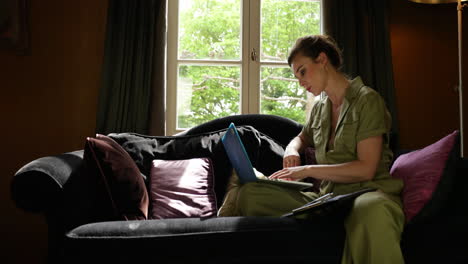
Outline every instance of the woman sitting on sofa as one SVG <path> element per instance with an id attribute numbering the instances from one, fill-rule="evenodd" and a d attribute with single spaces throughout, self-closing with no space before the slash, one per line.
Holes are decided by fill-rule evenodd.
<path id="1" fill-rule="evenodd" d="M 326 193 L 342 194 L 357 191 L 364 188 L 374 188 L 378 191 L 364 193 L 355 199 L 352 209 L 345 220 L 346 240 L 341 263 L 404 263 L 400 245 L 400 239 L 404 224 L 404 217 L 400 196 L 403 185 L 402 181 L 390 177 L 389 170 L 392 154 L 388 142 L 391 120 L 384 101 L 376 91 L 364 85 L 360 77 L 350 80 L 340 71 L 342 64 L 342 55 L 334 40 L 325 35 L 315 35 L 299 38 L 288 56 L 288 62 L 301 86 L 316 96 L 322 93 L 326 95 L 314 105 L 309 118 L 301 133 L 290 142 L 285 151 L 282 169 L 269 177 L 296 181 L 311 177 L 322 181 L 319 193 L 298 191 L 274 185 L 258 183 L 249 183 L 230 189 L 219 213 L 220 216 L 234 215 L 255 216 L 280 216 Z M 314 147 L 317 165 L 301 165 L 300 155 L 306 147 Z"/>

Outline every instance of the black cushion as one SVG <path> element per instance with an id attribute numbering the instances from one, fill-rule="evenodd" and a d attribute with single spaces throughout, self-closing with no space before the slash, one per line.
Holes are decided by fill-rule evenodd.
<path id="1" fill-rule="evenodd" d="M 215 178 L 215 190 L 217 198 L 217 204 L 220 206 L 225 193 L 227 182 L 231 173 L 232 167 L 224 149 L 221 139 L 227 129 L 220 130 L 193 135 L 179 136 L 151 136 L 132 133 L 112 133 L 107 135 L 119 143 L 130 155 L 134 160 L 142 173 L 147 176 L 150 174 L 151 164 L 154 159 L 176 160 L 207 157 L 212 159 Z M 282 168 L 282 159 L 284 151 L 284 146 L 278 143 L 273 139 L 250 126 L 238 126 L 238 132 L 245 146 L 254 167 L 261 172 L 268 175 Z"/>

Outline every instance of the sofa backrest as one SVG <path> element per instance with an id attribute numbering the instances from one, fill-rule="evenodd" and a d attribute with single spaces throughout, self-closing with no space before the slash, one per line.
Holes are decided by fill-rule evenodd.
<path id="1" fill-rule="evenodd" d="M 227 128 L 232 121 L 237 126 L 253 126 L 257 130 L 266 135 L 267 135 L 279 143 L 285 146 L 296 136 L 299 134 L 303 126 L 299 123 L 293 120 L 281 116 L 261 114 L 245 114 L 241 115 L 233 115 L 216 119 L 199 125 L 192 128 L 177 135 L 194 135 Z"/>
<path id="2" fill-rule="evenodd" d="M 171 160 L 178 160 L 196 158 L 209 158 L 212 160 L 215 179 L 215 189 L 218 205 L 220 205 L 226 191 L 227 183 L 232 173 L 232 167 L 226 154 L 221 138 L 227 130 L 225 129 L 193 135 L 183 135 L 165 137 L 163 136 L 150 136 L 131 133 L 112 133 L 107 135 L 119 143 L 130 155 L 142 173 L 148 178 L 151 171 L 152 161 L 156 159 Z M 265 174 L 270 174 L 282 168 L 282 159 L 284 151 L 284 146 L 267 135 L 260 132 L 251 126 L 238 126 L 238 131 L 253 165 L 257 170 Z"/>

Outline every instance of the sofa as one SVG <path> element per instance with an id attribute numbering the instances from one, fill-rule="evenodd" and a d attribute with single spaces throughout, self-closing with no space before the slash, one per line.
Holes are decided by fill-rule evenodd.
<path id="1" fill-rule="evenodd" d="M 136 262 L 157 263 L 340 263 L 345 237 L 343 222 L 345 215 L 341 212 L 310 216 L 306 218 L 284 217 L 217 217 L 216 212 L 222 205 L 233 170 L 222 146 L 221 137 L 231 122 L 235 123 L 254 167 L 266 176 L 281 168 L 284 146 L 301 131 L 302 125 L 289 119 L 273 115 L 247 114 L 224 117 L 200 125 L 174 136 L 152 136 L 133 133 L 112 133 L 101 137 L 107 142 L 87 138 L 83 149 L 39 158 L 26 164 L 16 172 L 11 183 L 12 199 L 17 207 L 29 212 L 44 215 L 48 228 L 48 263 L 81 263 L 85 262 L 122 263 Z M 468 200 L 464 194 L 468 181 L 467 177 L 468 161 L 459 157 L 459 135 L 455 132 L 420 150 L 401 150 L 393 146 L 395 155 L 391 170 L 392 176 L 401 178 L 405 183 L 402 198 L 407 219 L 401 242 L 402 250 L 407 263 L 468 263 L 468 227 Z M 154 160 L 167 161 L 166 174 L 172 175 L 179 171 L 173 161 L 195 160 L 204 162 L 205 181 L 202 189 L 204 201 L 196 205 L 198 210 L 184 214 L 154 198 L 161 193 L 170 178 L 156 178 Z M 131 157 L 134 176 L 130 184 L 125 178 L 116 186 L 106 181 L 107 177 L 113 177 L 101 163 L 90 165 L 99 154 L 95 149 L 97 142 L 116 144 L 126 152 L 118 158 Z M 138 186 L 149 193 L 136 199 L 132 196 Z M 303 155 L 303 162 L 310 162 L 311 157 Z M 125 213 L 115 213 L 119 205 Z M 98 177 L 101 190 L 95 186 Z M 172 196 L 171 203 L 178 204 Z M 124 172 L 117 177 L 126 177 Z"/>

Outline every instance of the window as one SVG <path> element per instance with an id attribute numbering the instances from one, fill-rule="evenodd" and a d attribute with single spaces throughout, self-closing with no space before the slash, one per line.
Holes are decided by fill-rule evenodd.
<path id="1" fill-rule="evenodd" d="M 217 118 L 237 114 L 260 113 L 284 116 L 303 123 L 314 100 L 313 95 L 301 88 L 287 64 L 288 51 L 298 37 L 310 34 L 319 34 L 321 30 L 321 0 L 172 0 L 168 4 L 168 41 L 167 50 L 168 54 L 167 109 L 166 113 L 167 127 L 166 134 L 171 135 L 207 121 Z"/>

